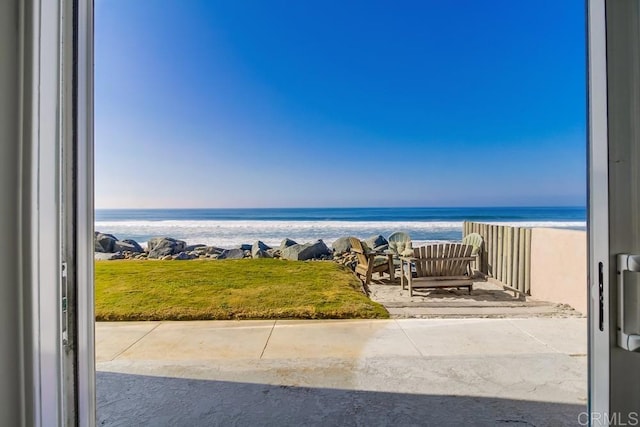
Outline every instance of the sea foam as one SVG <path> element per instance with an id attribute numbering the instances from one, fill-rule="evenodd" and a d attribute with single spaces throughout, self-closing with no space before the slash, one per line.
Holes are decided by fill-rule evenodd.
<path id="1" fill-rule="evenodd" d="M 134 239 L 142 243 L 155 236 L 168 236 L 183 240 L 190 244 L 200 243 L 222 247 L 233 247 L 243 243 L 251 243 L 259 239 L 271 246 L 277 246 L 283 238 L 290 238 L 298 242 L 306 242 L 322 239 L 329 244 L 341 236 L 356 236 L 362 238 L 379 234 L 386 236 L 395 231 L 404 231 L 409 233 L 416 244 L 420 244 L 461 239 L 462 221 L 302 221 L 254 220 L 125 220 L 123 221 L 96 221 L 95 226 L 96 230 L 113 234 L 122 239 L 127 238 Z M 526 227 L 541 227 L 585 229 L 586 225 L 585 221 L 525 221 L 487 222 L 493 224 Z"/>

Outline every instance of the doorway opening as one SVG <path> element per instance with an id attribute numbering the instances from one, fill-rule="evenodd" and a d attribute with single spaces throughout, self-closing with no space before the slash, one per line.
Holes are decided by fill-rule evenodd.
<path id="1" fill-rule="evenodd" d="M 449 424 L 465 421 L 472 414 L 486 414 L 488 423 L 549 420 L 572 424 L 586 408 L 586 160 L 584 11 L 581 5 L 470 6 L 464 14 L 451 5 L 399 6 L 343 4 L 265 5 L 155 4 L 107 1 L 96 4 L 96 254 L 98 418 L 107 425 L 121 423 L 133 414 L 163 424 L 210 422 L 250 424 L 265 415 L 268 423 L 297 424 L 314 420 L 336 424 L 389 419 L 416 423 L 436 404 Z"/>

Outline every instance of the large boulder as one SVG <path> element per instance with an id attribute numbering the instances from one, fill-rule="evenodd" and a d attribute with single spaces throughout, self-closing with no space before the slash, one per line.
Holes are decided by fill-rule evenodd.
<path id="1" fill-rule="evenodd" d="M 100 253 L 98 252 L 94 254 L 94 258 L 96 261 L 115 260 L 119 259 L 123 259 L 125 258 L 123 254 L 119 252 L 113 253 Z"/>
<path id="2" fill-rule="evenodd" d="M 257 258 L 256 255 L 259 251 L 265 252 L 265 254 L 267 250 L 272 249 L 267 245 L 265 244 L 261 241 L 257 241 L 255 242 L 254 242 L 251 248 L 251 253 L 253 258 Z"/>
<path id="3" fill-rule="evenodd" d="M 350 237 L 341 237 L 332 243 L 332 248 L 335 256 L 336 255 L 340 255 L 344 253 L 349 252 L 351 248 Z"/>
<path id="4" fill-rule="evenodd" d="M 172 255 L 177 254 L 185 250 L 186 242 L 172 238 L 168 237 L 157 237 L 149 240 L 147 244 L 147 248 L 149 253 L 149 258 L 161 258 Z"/>
<path id="5" fill-rule="evenodd" d="M 252 245 L 248 244 L 241 244 L 238 248 L 244 251 L 251 251 L 252 249 Z"/>
<path id="6" fill-rule="evenodd" d="M 379 235 L 375 235 L 368 238 L 364 241 L 369 248 L 374 249 L 380 250 L 385 249 L 388 244 L 388 242 L 383 236 Z"/>
<path id="7" fill-rule="evenodd" d="M 174 256 L 173 257 L 174 260 L 189 260 L 193 258 L 186 252 L 183 251 Z"/>
<path id="8" fill-rule="evenodd" d="M 199 249 L 204 250 L 206 249 L 206 245 L 204 244 L 194 244 L 192 245 L 186 246 L 184 249 L 185 252 L 189 252 L 194 251 Z"/>
<path id="9" fill-rule="evenodd" d="M 204 249 L 204 251 L 205 253 L 211 255 L 218 255 L 224 251 L 225 249 L 212 246 L 209 246 Z"/>
<path id="10" fill-rule="evenodd" d="M 278 249 L 273 248 L 266 251 L 266 252 L 270 257 L 275 258 L 280 258 L 281 254 L 281 251 Z"/>
<path id="11" fill-rule="evenodd" d="M 279 247 L 279 250 L 282 251 L 286 248 L 298 244 L 295 241 L 288 238 L 285 238 L 281 243 Z"/>
<path id="12" fill-rule="evenodd" d="M 331 251 L 321 239 L 313 243 L 301 244 L 295 244 L 282 250 L 282 259 L 295 260 L 301 261 L 321 258 L 322 256 L 329 255 L 332 253 Z"/>
<path id="13" fill-rule="evenodd" d="M 256 259 L 261 258 L 273 258 L 272 254 L 266 250 L 258 249 L 256 252 L 252 251 L 252 258 Z"/>
<path id="14" fill-rule="evenodd" d="M 143 248 L 134 240 L 130 239 L 126 239 L 121 241 L 116 241 L 114 244 L 114 252 L 122 252 L 127 251 L 135 253 L 139 253 L 143 252 Z"/>
<path id="15" fill-rule="evenodd" d="M 116 237 L 110 234 L 95 232 L 94 242 L 94 246 L 95 252 L 107 253 L 111 253 L 115 252 L 114 247 L 115 243 L 119 240 Z"/>
<path id="16" fill-rule="evenodd" d="M 240 259 L 244 258 L 245 254 L 244 250 L 243 250 L 239 248 L 235 248 L 237 249 L 224 250 L 218 257 L 218 259 Z"/>

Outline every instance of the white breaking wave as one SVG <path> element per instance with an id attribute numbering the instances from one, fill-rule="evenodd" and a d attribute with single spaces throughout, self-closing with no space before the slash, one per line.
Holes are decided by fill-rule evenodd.
<path id="1" fill-rule="evenodd" d="M 96 230 L 112 234 L 122 239 L 133 238 L 143 243 L 151 237 L 158 236 L 168 236 L 183 240 L 190 244 L 200 243 L 222 247 L 234 247 L 244 243 L 251 243 L 259 239 L 271 246 L 276 246 L 285 238 L 290 238 L 298 242 L 306 242 L 322 239 L 328 244 L 340 237 L 349 236 L 365 237 L 380 234 L 386 237 L 394 231 L 404 231 L 409 233 L 416 243 L 429 243 L 460 239 L 463 221 L 400 221 L 396 222 L 386 221 L 276 221 L 254 220 L 170 220 L 157 221 L 137 220 L 135 221 L 96 221 L 95 226 Z M 526 227 L 543 227 L 584 229 L 587 224 L 583 221 L 519 221 L 510 222 L 488 222 L 492 224 Z"/>
<path id="2" fill-rule="evenodd" d="M 443 229 L 461 229 L 463 222 L 459 221 L 373 221 L 281 221 L 259 220 L 166 220 L 159 221 L 135 220 L 133 221 L 96 221 L 96 226 L 109 227 L 133 227 L 141 229 L 150 229 L 183 228 L 214 229 L 218 228 L 241 229 L 252 229 L 259 228 L 265 230 L 272 230 L 296 228 L 301 229 L 329 228 L 344 229 L 376 229 L 399 228 L 424 230 Z M 511 221 L 509 222 L 485 222 L 489 224 L 517 226 L 522 227 L 541 227 L 572 228 L 585 227 L 586 223 L 582 221 L 568 221 L 564 222 L 558 221 Z"/>

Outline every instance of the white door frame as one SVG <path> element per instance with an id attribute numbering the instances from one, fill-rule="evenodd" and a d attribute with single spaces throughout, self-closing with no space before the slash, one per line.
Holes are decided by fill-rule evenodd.
<path id="1" fill-rule="evenodd" d="M 60 21 L 61 15 L 60 4 L 55 1 L 26 1 L 21 3 L 22 33 L 21 51 L 23 60 L 21 72 L 22 78 L 22 91 L 21 95 L 23 131 L 21 143 L 23 176 L 21 195 L 23 203 L 23 222 L 22 236 L 24 261 L 23 301 L 25 317 L 24 337 L 25 341 L 25 424 L 38 425 L 62 425 L 64 419 L 62 398 L 64 391 L 62 367 L 61 296 L 61 266 L 62 260 L 60 236 L 60 152 L 61 148 L 60 67 Z"/>
<path id="2" fill-rule="evenodd" d="M 588 324 L 589 332 L 588 350 L 589 370 L 588 391 L 589 413 L 605 414 L 609 412 L 609 352 L 610 345 L 609 324 L 609 239 L 608 154 L 606 30 L 605 0 L 588 0 L 587 12 L 588 32 L 588 140 L 588 206 L 589 286 Z"/>
<path id="3" fill-rule="evenodd" d="M 637 333 L 640 302 L 640 282 L 636 273 L 627 276 L 623 302 L 618 288 L 627 266 L 618 266 L 618 255 L 640 254 L 640 93 L 640 0 L 588 0 L 589 70 L 589 306 L 589 405 L 591 425 L 640 425 L 640 354 L 627 351 L 628 341 L 618 343 L 618 332 L 625 330 L 625 322 L 632 333 Z M 619 318 L 624 312 L 624 320 Z"/>
<path id="4" fill-rule="evenodd" d="M 21 388 L 22 402 L 22 425 L 46 426 L 55 425 L 95 426 L 95 389 L 93 285 L 93 0 L 6 0 L 20 3 L 18 16 L 20 71 L 19 75 L 21 133 L 19 138 L 21 178 L 19 183 L 21 206 L 21 303 L 23 316 L 22 333 L 23 384 Z"/>

